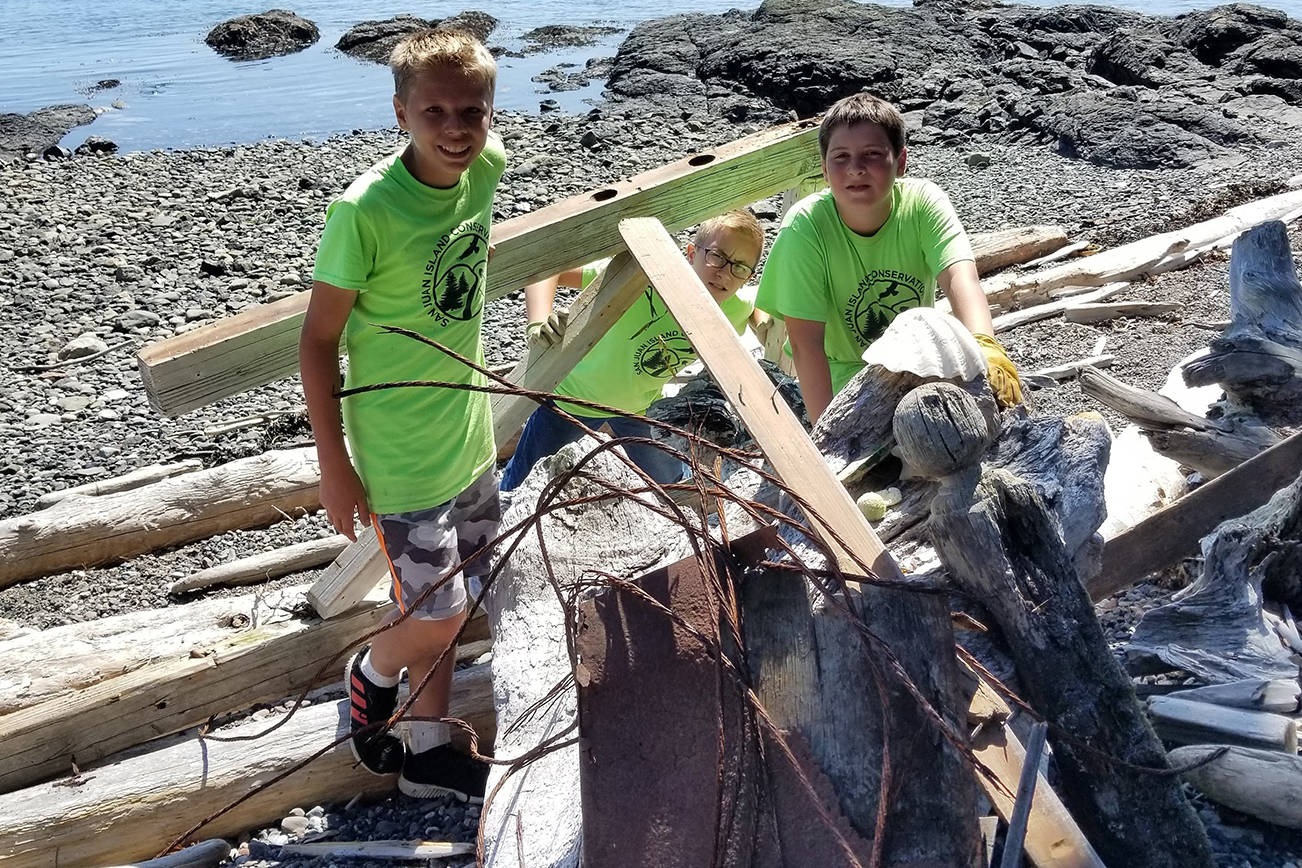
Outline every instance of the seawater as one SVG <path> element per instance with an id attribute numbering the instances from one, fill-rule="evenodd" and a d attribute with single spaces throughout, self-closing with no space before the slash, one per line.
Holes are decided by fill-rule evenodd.
<path id="1" fill-rule="evenodd" d="M 406 14 L 442 19 L 465 9 L 483 9 L 501 20 L 489 43 L 520 50 L 522 33 L 545 24 L 605 24 L 627 29 L 645 19 L 691 11 L 714 13 L 757 5 L 717 0 L 623 0 L 618 4 L 588 0 L 503 0 L 499 2 L 415 5 L 399 0 L 360 2 L 313 0 L 254 4 L 225 0 L 0 0 L 0 112 L 24 112 L 59 103 L 87 103 L 105 110 L 93 124 L 73 130 L 64 143 L 73 148 L 91 134 L 111 138 L 125 151 L 249 142 L 264 138 L 313 138 L 356 129 L 392 127 L 391 80 L 385 67 L 346 56 L 332 46 L 354 23 Z M 318 24 L 322 38 L 300 54 L 239 63 L 217 55 L 202 40 L 211 27 L 224 20 L 275 6 L 288 8 Z M 579 91 L 545 95 L 531 77 L 559 63 L 583 64 L 588 58 L 613 55 L 625 33 L 581 49 L 499 59 L 498 107 L 536 112 L 540 99 L 554 98 L 566 109 L 583 110 L 600 96 L 601 82 Z M 1155 14 L 1174 14 L 1217 5 L 1213 0 L 1114 0 L 1112 4 Z M 1268 4 L 1302 18 L 1302 0 L 1266 0 Z M 119 79 L 116 88 L 96 90 L 97 81 Z M 882 5 L 910 5 L 904 0 L 893 0 Z M 1035 5 L 1061 5 L 1052 0 Z"/>

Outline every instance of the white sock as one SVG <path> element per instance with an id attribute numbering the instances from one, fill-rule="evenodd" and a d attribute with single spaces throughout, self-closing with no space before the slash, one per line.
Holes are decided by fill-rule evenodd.
<path id="1" fill-rule="evenodd" d="M 371 653 L 369 648 L 359 667 L 361 674 L 367 679 L 376 685 L 382 687 L 394 687 L 399 683 L 401 672 L 392 676 L 386 676 L 380 673 L 373 667 L 371 659 Z"/>
<path id="2" fill-rule="evenodd" d="M 412 753 L 421 753 L 447 743 L 450 741 L 450 732 L 448 724 L 423 721 L 410 721 L 409 726 L 408 740 Z"/>

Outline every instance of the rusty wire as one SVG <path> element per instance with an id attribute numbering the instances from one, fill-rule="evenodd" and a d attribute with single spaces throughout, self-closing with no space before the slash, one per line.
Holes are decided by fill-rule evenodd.
<path id="1" fill-rule="evenodd" d="M 455 637 L 389 720 L 365 728 L 382 734 L 402 720 L 443 722 L 469 734 L 473 758 L 508 768 L 484 800 L 477 839 L 477 859 L 483 864 L 484 825 L 493 799 L 512 776 L 548 754 L 577 743 L 575 722 L 516 758 L 502 759 L 479 754 L 477 733 L 464 719 L 413 717 L 409 709 L 449 654 L 453 654 L 472 616 L 481 608 L 501 570 L 528 533 L 536 534 L 548 580 L 566 617 L 565 641 L 570 663 L 570 673 L 506 727 L 507 733 L 573 689 L 578 661 L 574 632 L 578 596 L 601 586 L 631 596 L 660 613 L 706 650 L 716 665 L 719 718 L 718 763 L 724 762 L 722 698 L 725 684 L 730 681 L 760 728 L 768 732 L 850 865 L 860 866 L 851 843 L 844 838 L 801 766 L 786 737 L 764 708 L 745 669 L 745 646 L 734 580 L 716 570 L 729 543 L 722 502 L 734 503 L 755 522 L 793 529 L 826 558 L 826 569 L 805 565 L 794 548 L 779 536 L 774 544 L 787 561 L 764 560 L 760 566 L 784 570 L 809 582 L 839 616 L 849 619 L 864 647 L 882 715 L 882 773 L 869 867 L 880 866 L 893 778 L 887 724 L 888 680 L 903 687 L 930 723 L 974 772 L 1007 790 L 972 751 L 966 734 L 949 723 L 913 680 L 887 642 L 873 632 L 855 606 L 849 582 L 923 594 L 958 593 L 954 588 L 882 579 L 831 530 L 806 500 L 757 462 L 759 452 L 715 445 L 689 430 L 592 401 L 520 387 L 425 336 L 398 327 L 381 327 L 383 331 L 407 336 L 451 356 L 496 384 L 420 381 L 381 383 L 339 391 L 339 398 L 390 388 L 443 388 L 523 397 L 542 405 L 559 398 L 572 405 L 643 421 L 688 442 L 686 454 L 658 438 L 602 437 L 553 403 L 547 407 L 600 441 L 597 446 L 543 486 L 535 510 L 454 566 L 443 578 L 420 593 L 404 613 L 370 631 L 327 660 L 308 684 L 317 683 L 345 654 L 405 620 L 428 597 L 490 549 L 499 552 Z M 556 512 L 616 498 L 637 498 L 639 505 L 681 526 L 721 613 L 733 647 L 741 650 L 742 669 L 726 654 L 721 641 L 696 629 L 633 582 L 591 569 L 565 593 L 548 558 L 542 519 Z M 722 482 L 720 461 L 708 469 L 697 459 L 703 446 L 748 467 L 797 505 L 827 539 L 784 511 L 740 497 Z M 692 477 L 684 483 L 658 484 L 616 447 L 642 443 L 680 458 L 692 470 Z M 352 737 L 349 732 L 194 825 L 161 851 L 166 854 L 236 806 L 304 768 Z M 1173 775 L 1216 760 L 1219 754 L 1182 769 L 1140 767 L 1087 745 L 1050 721 L 1054 734 L 1113 765 L 1148 774 Z M 586 465 L 609 451 L 641 480 L 642 486 L 622 487 L 586 471 Z M 997 692 L 1036 721 L 1043 718 L 956 642 L 957 653 L 993 685 Z M 311 687 L 304 689 L 284 718 L 256 734 L 237 736 L 200 735 L 220 742 L 260 739 L 287 723 L 304 702 Z M 714 861 L 717 865 L 727 833 L 723 819 L 722 765 L 717 773 Z M 721 541 L 713 538 L 704 516 L 706 497 L 719 503 Z M 599 492 L 562 498 L 562 493 L 576 478 L 594 484 Z M 695 492 L 700 506 L 691 521 L 673 492 Z M 843 572 L 831 545 L 848 554 L 859 572 Z M 758 751 L 763 761 L 764 741 L 758 739 Z"/>

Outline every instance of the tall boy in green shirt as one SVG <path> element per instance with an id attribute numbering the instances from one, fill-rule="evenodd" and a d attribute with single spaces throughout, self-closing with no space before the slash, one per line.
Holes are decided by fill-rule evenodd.
<path id="1" fill-rule="evenodd" d="M 864 366 L 861 355 L 903 309 L 933 305 L 938 285 L 951 303 L 953 313 L 976 338 L 986 356 L 991 387 L 1005 406 L 1021 402 L 1017 372 L 994 335 L 988 304 L 981 289 L 970 244 L 955 211 L 942 190 L 929 181 L 902 178 L 907 161 L 903 118 L 893 105 L 862 92 L 838 101 L 824 117 L 819 134 L 823 173 L 830 188 L 800 200 L 785 217 L 765 267 L 757 299 L 758 308 L 785 320 L 801 390 L 811 421 L 817 421 L 835 394 Z"/>
<path id="2" fill-rule="evenodd" d="M 301 377 L 321 468 L 320 500 L 334 529 L 355 539 L 354 514 L 364 527 L 374 525 L 392 573 L 391 596 L 407 620 L 383 632 L 350 660 L 345 673 L 351 700 L 352 749 L 357 759 L 376 775 L 400 771 L 399 789 L 418 798 L 450 793 L 461 799 L 482 794 L 488 768 L 451 749 L 447 724 L 412 720 L 407 748 L 392 735 L 373 732 L 394 713 L 399 676 L 405 667 L 414 690 L 450 646 L 465 617 L 466 593 L 463 574 L 452 569 L 496 536 L 500 512 L 494 472 L 495 450 L 488 395 L 480 392 L 413 387 L 373 391 L 338 399 L 340 334 L 346 335 L 348 388 L 388 381 L 433 380 L 483 384 L 483 377 L 445 354 L 400 335 L 383 333 L 377 326 L 401 326 L 419 332 L 482 364 L 481 322 L 493 197 L 506 163 L 501 140 L 490 131 L 496 70 L 492 56 L 473 36 L 456 30 L 429 30 L 405 38 L 389 59 L 395 80 L 394 109 L 399 125 L 410 134 L 409 144 L 359 177 L 329 208 L 300 342 Z M 449 652 L 411 708 L 412 717 L 446 718 L 455 655 Z M 483 556 L 464 570 L 481 576 L 487 565 Z"/>

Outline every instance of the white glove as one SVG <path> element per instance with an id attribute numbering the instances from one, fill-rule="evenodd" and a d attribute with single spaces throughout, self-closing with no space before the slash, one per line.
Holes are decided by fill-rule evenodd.
<path id="1" fill-rule="evenodd" d="M 526 339 L 528 344 L 541 344 L 548 347 L 560 344 L 568 321 L 569 312 L 568 308 L 558 308 L 549 314 L 546 320 L 528 323 L 526 327 Z"/>

